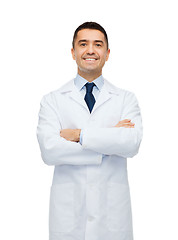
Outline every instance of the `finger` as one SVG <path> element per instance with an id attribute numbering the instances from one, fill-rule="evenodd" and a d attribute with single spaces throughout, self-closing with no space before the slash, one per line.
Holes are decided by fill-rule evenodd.
<path id="1" fill-rule="evenodd" d="M 125 127 L 129 128 L 130 127 L 134 127 L 135 124 L 124 124 L 117 126 L 120 127 Z"/>
<path id="2" fill-rule="evenodd" d="M 114 127 L 130 127 L 128 126 L 134 127 L 135 124 L 133 123 L 121 123 L 123 124 L 119 124 Z"/>
<path id="3" fill-rule="evenodd" d="M 132 120 L 128 119 L 123 119 L 125 120 L 123 120 L 119 121 L 124 123 L 125 122 L 130 122 Z"/>
<path id="4" fill-rule="evenodd" d="M 124 124 L 128 125 L 134 125 L 136 123 L 130 122 L 126 122 L 121 124 L 126 125 Z"/>
<path id="5" fill-rule="evenodd" d="M 123 123 L 122 126 L 134 126 L 136 124 L 134 123 Z"/>
<path id="6" fill-rule="evenodd" d="M 121 123 L 127 123 L 132 121 L 129 119 L 125 119 L 121 121 L 118 122 Z"/>
<path id="7" fill-rule="evenodd" d="M 125 119 L 123 120 L 118 122 L 115 126 L 115 127 L 119 127 L 121 124 L 126 123 L 130 123 L 131 120 L 129 119 Z"/>
<path id="8" fill-rule="evenodd" d="M 134 124 L 133 126 L 131 125 L 126 125 L 122 127 L 129 128 L 134 128 Z"/>

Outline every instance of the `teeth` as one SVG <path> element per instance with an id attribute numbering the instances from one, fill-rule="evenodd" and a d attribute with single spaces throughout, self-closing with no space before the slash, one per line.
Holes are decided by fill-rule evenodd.
<path id="1" fill-rule="evenodd" d="M 86 58 L 88 59 L 84 59 L 86 60 L 93 61 L 91 60 L 95 60 L 97 59 Z"/>

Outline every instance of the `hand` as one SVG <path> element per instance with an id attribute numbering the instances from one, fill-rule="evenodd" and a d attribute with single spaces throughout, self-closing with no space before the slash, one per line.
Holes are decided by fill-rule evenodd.
<path id="1" fill-rule="evenodd" d="M 79 142 L 80 138 L 80 135 L 81 129 L 62 129 L 60 132 L 60 136 L 64 138 L 69 141 L 78 142 Z"/>
<path id="2" fill-rule="evenodd" d="M 134 126 L 135 124 L 130 121 L 132 120 L 128 119 L 124 119 L 124 120 L 118 122 L 114 127 L 121 127 L 130 128 L 134 128 Z"/>

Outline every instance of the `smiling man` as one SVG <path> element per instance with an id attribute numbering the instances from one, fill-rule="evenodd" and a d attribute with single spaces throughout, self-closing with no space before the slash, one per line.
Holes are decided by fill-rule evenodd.
<path id="1" fill-rule="evenodd" d="M 77 34 L 77 36 L 74 36 L 74 41 L 72 50 L 72 55 L 78 66 L 78 74 L 84 78 L 91 82 L 95 79 L 97 79 L 102 73 L 102 69 L 106 61 L 108 60 L 110 51 L 108 48 L 108 45 L 107 40 L 105 36 L 102 32 L 98 30 L 88 29 L 81 29 Z"/>
<path id="2" fill-rule="evenodd" d="M 140 111 L 137 100 L 134 94 L 128 91 L 118 88 L 112 84 L 102 76 L 102 70 L 105 63 L 109 57 L 110 51 L 106 32 L 102 26 L 94 22 L 86 22 L 79 26 L 74 33 L 71 52 L 73 58 L 76 62 L 78 70 L 76 77 L 65 84 L 57 90 L 46 95 L 42 98 L 37 131 L 37 135 L 41 151 L 42 158 L 46 164 L 55 166 L 53 181 L 51 188 L 49 219 L 49 240 L 133 240 L 132 225 L 132 220 L 130 196 L 127 172 L 127 158 L 132 157 L 137 154 L 142 138 L 142 124 Z"/>

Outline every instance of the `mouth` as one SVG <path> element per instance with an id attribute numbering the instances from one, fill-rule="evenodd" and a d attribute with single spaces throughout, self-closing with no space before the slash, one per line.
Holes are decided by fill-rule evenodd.
<path id="1" fill-rule="evenodd" d="M 85 61 L 90 62 L 94 62 L 98 60 L 97 58 L 83 58 Z"/>

